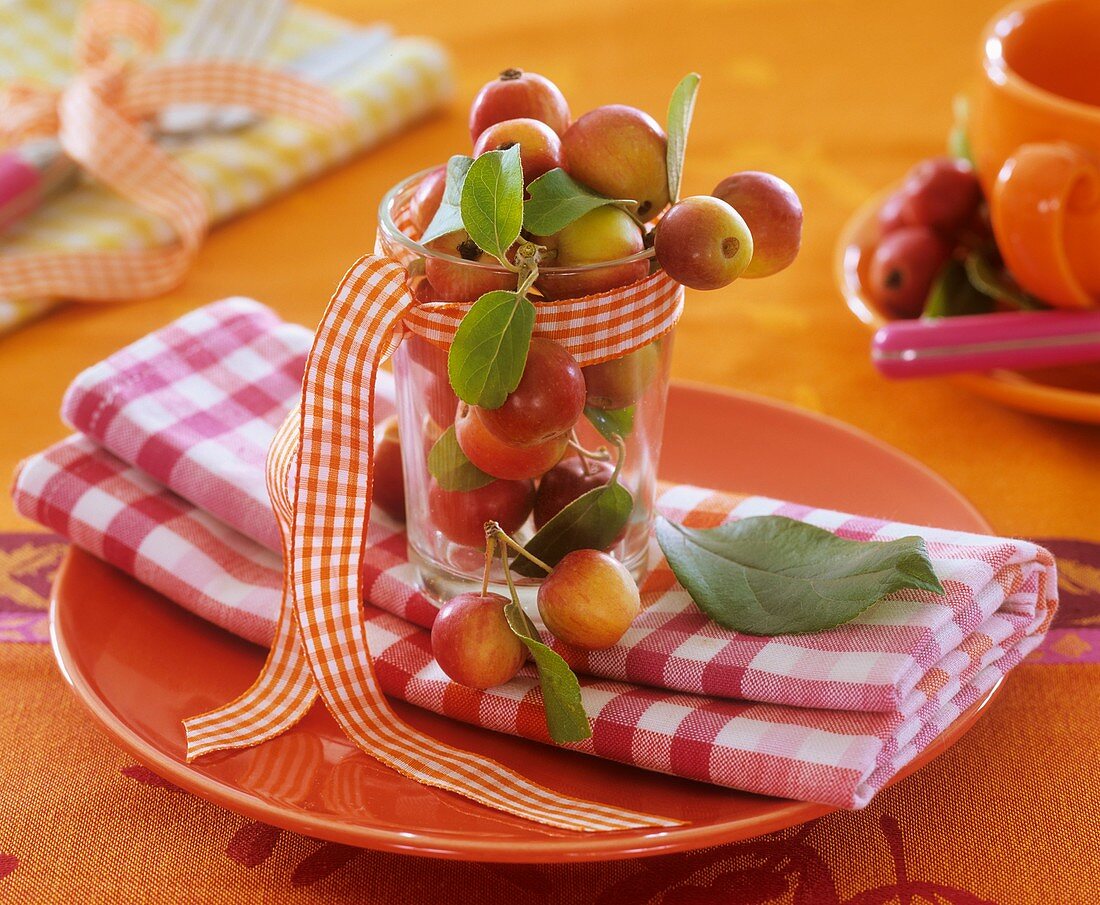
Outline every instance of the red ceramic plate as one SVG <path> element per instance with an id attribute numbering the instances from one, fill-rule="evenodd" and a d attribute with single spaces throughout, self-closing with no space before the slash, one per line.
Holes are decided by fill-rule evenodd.
<path id="1" fill-rule="evenodd" d="M 322 708 L 315 708 L 294 730 L 256 749 L 207 757 L 197 764 L 185 765 L 181 718 L 224 703 L 250 684 L 263 664 L 264 651 L 204 622 L 84 552 L 72 550 L 60 571 L 52 599 L 51 622 L 56 658 L 73 689 L 114 740 L 163 777 L 222 806 L 287 829 L 352 845 L 421 855 L 489 861 L 550 862 L 652 855 L 746 839 L 820 816 L 832 808 L 753 795 L 651 773 L 471 727 L 395 702 L 396 711 L 416 727 L 455 745 L 488 754 L 541 783 L 573 795 L 633 807 L 643 796 L 646 810 L 687 821 L 675 829 L 579 834 L 557 831 L 499 813 L 404 778 L 354 749 Z M 733 490 L 743 489 L 818 505 L 965 530 L 988 532 L 986 521 L 954 489 L 916 461 L 842 424 L 765 400 L 679 384 L 671 390 L 662 477 Z M 933 758 L 968 730 L 989 699 L 991 691 L 920 757 L 913 768 Z"/>
<path id="2" fill-rule="evenodd" d="M 1100 363 L 1024 371 L 1000 370 L 955 375 L 948 379 L 972 392 L 1012 408 L 1071 421 L 1100 424 Z M 878 238 L 877 214 L 892 189 L 871 199 L 853 215 L 843 230 L 836 246 L 835 277 L 851 312 L 869 328 L 876 329 L 888 321 L 888 317 L 880 311 L 864 290 L 862 283 L 871 253 Z"/>

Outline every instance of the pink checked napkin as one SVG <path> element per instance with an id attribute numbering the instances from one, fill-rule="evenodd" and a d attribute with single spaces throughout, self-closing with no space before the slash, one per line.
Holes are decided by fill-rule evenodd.
<path id="1" fill-rule="evenodd" d="M 946 595 L 905 591 L 877 604 L 855 622 L 818 635 L 756 638 L 725 631 L 702 617 L 661 560 L 643 590 L 643 612 L 623 641 L 610 651 L 586 654 L 556 646 L 580 672 L 593 738 L 570 747 L 637 766 L 767 794 L 857 808 L 1040 642 L 1056 606 L 1056 581 L 1051 554 L 1027 542 L 908 526 L 754 497 L 739 502 L 703 488 L 663 487 L 658 505 L 668 518 L 708 525 L 753 514 L 782 513 L 858 539 L 888 539 L 918 532 L 924 537 Z M 266 445 L 294 400 L 312 335 L 249 299 L 229 299 L 200 309 L 122 350 L 79 376 L 64 399 L 63 416 L 79 433 L 23 463 L 13 492 L 19 510 L 214 623 L 255 642 L 269 642 L 280 601 L 281 569 L 275 523 L 267 504 L 263 468 Z M 529 668 L 507 685 L 481 693 L 452 684 L 431 659 L 428 632 L 436 607 L 416 589 L 401 528 L 375 510 L 369 532 L 364 577 L 369 642 L 386 692 L 421 706 L 497 730 L 547 741 L 534 672 Z M 383 376 L 378 385 L 380 418 L 392 411 L 392 384 Z"/>

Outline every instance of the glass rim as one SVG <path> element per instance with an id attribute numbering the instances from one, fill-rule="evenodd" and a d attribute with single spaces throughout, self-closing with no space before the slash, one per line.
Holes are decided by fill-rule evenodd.
<path id="1" fill-rule="evenodd" d="M 392 215 L 395 200 L 404 191 L 439 167 L 433 166 L 415 173 L 398 182 L 385 193 L 379 204 L 378 213 L 379 228 L 384 232 L 388 240 L 395 242 L 419 257 L 455 261 L 467 266 L 505 273 L 510 272 L 498 263 L 488 263 L 469 260 L 428 248 L 404 233 L 397 225 Z M 603 270 L 621 265 L 650 260 L 654 257 L 654 248 L 648 247 L 630 256 L 589 264 L 566 267 L 539 267 L 539 273 L 544 275 L 581 273 Z"/>

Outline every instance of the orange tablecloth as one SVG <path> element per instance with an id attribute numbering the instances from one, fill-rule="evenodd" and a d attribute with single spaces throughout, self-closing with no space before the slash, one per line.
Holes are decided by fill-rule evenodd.
<path id="1" fill-rule="evenodd" d="M 847 314 L 831 279 L 834 236 L 855 205 L 921 157 L 941 150 L 952 96 L 972 78 L 978 29 L 998 0 L 876 2 L 853 0 L 678 0 L 569 0 L 547 5 L 376 0 L 367 14 L 354 0 L 329 0 L 324 6 L 355 19 L 387 18 L 401 30 L 443 38 L 456 55 L 463 101 L 498 70 L 514 64 L 546 73 L 562 85 L 576 112 L 607 102 L 628 102 L 662 115 L 672 85 L 689 68 L 704 75 L 685 179 L 687 192 L 706 191 L 731 170 L 760 167 L 779 173 L 797 187 L 807 209 L 804 251 L 795 266 L 780 277 L 690 297 L 677 341 L 673 375 L 751 390 L 844 419 L 910 452 L 961 488 L 1002 533 L 1082 541 L 1061 547 L 1067 605 L 1056 646 L 1012 674 L 1002 695 L 972 733 L 933 765 L 879 796 L 865 812 L 837 814 L 753 844 L 643 861 L 572 867 L 465 866 L 350 850 L 256 825 L 164 785 L 107 742 L 72 699 L 43 644 L 0 643 L 0 901 L 135 901 L 602 902 L 841 902 L 900 881 L 937 884 L 942 901 L 1081 902 L 1100 900 L 1099 715 L 1100 546 L 1099 429 L 1053 422 L 1001 409 L 941 381 L 889 386 L 868 365 L 866 332 Z M 333 175 L 213 234 L 185 286 L 164 299 L 108 308 L 70 308 L 0 341 L 0 472 L 65 434 L 56 414 L 61 393 L 76 371 L 190 308 L 227 294 L 252 294 L 298 322 L 314 322 L 345 267 L 373 243 L 376 202 L 395 179 L 468 147 L 461 102 L 452 111 Z M 30 609 L 44 607 L 44 583 L 59 551 L 45 539 L 0 537 L 0 597 Z M 0 532 L 30 531 L 1 499 Z"/>

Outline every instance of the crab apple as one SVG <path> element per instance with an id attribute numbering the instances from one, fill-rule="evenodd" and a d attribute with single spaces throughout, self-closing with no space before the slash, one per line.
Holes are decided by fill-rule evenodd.
<path id="1" fill-rule="evenodd" d="M 458 398 L 450 384 L 448 373 L 448 354 L 446 350 L 415 334 L 411 334 L 405 341 L 410 357 L 423 372 L 418 378 L 418 382 L 421 387 L 424 406 L 434 422 L 444 428 L 453 423 L 458 402 Z"/>
<path id="2" fill-rule="evenodd" d="M 515 289 L 516 281 L 515 275 L 504 269 L 491 256 L 484 253 L 468 235 L 465 231 L 460 230 L 432 241 L 426 246 L 438 255 L 425 257 L 425 273 L 438 301 L 473 301 L 489 291 Z M 473 266 L 479 264 L 489 266 Z"/>
<path id="3" fill-rule="evenodd" d="M 479 409 L 479 417 L 484 426 L 499 438 L 511 444 L 524 446 L 543 442 L 568 432 L 582 415 L 586 396 L 585 381 L 580 367 L 571 354 L 560 344 L 547 338 L 534 337 L 531 341 L 522 377 L 518 386 L 497 409 Z"/>
<path id="4" fill-rule="evenodd" d="M 609 105 L 594 109 L 573 122 L 562 137 L 562 145 L 566 168 L 571 176 L 588 187 L 611 198 L 638 201 L 638 214 L 644 220 L 654 219 L 669 203 L 667 167 L 667 139 L 665 133 L 652 117 L 640 110 L 626 105 Z"/>
<path id="5" fill-rule="evenodd" d="M 726 202 L 712 196 L 699 195 L 686 198 L 671 207 L 657 225 L 654 249 L 658 261 L 669 277 L 690 288 L 701 290 L 714 290 L 728 285 L 744 272 L 753 257 L 753 237 L 741 215 Z"/>
<path id="6" fill-rule="evenodd" d="M 561 139 L 546 123 L 531 118 L 520 118 L 496 123 L 488 127 L 480 136 L 474 146 L 474 156 L 478 157 L 491 150 L 506 150 L 515 145 L 519 146 L 522 171 L 525 185 L 547 172 L 562 165 Z"/>
<path id="7" fill-rule="evenodd" d="M 803 212 L 800 199 L 788 183 L 768 172 L 746 171 L 731 175 L 720 182 L 711 194 L 732 206 L 745 222 L 751 234 L 753 250 L 751 260 L 742 275 L 747 278 L 759 278 L 772 275 L 788 267 L 796 259 L 801 243 Z"/>
<path id="8" fill-rule="evenodd" d="M 428 507 L 432 523 L 447 537 L 454 542 L 468 546 L 484 548 L 485 539 L 484 526 L 487 521 L 494 520 L 510 535 L 521 527 L 530 513 L 534 503 L 535 489 L 532 481 L 497 480 L 485 486 L 467 491 L 449 491 L 442 488 L 433 478 L 429 484 Z"/>
<path id="9" fill-rule="evenodd" d="M 904 218 L 904 206 L 907 200 L 902 192 L 898 191 L 893 193 L 884 201 L 877 214 L 880 236 L 884 236 L 903 226 L 907 225 Z"/>
<path id="10" fill-rule="evenodd" d="M 585 461 L 578 457 L 572 457 L 564 460 L 545 474 L 539 482 L 533 511 L 534 523 L 537 530 L 567 506 L 585 493 L 609 483 L 614 469 L 609 463 L 593 460 Z"/>
<path id="11" fill-rule="evenodd" d="M 620 409 L 633 404 L 643 395 L 657 373 L 660 363 L 659 343 L 654 342 L 618 358 L 585 367 L 583 371 L 586 383 L 587 403 L 597 408 L 608 410 Z"/>
<path id="12" fill-rule="evenodd" d="M 473 464 L 486 473 L 500 479 L 517 480 L 533 478 L 544 474 L 561 460 L 568 446 L 568 435 L 564 434 L 530 445 L 515 445 L 503 440 L 486 426 L 482 417 L 484 409 L 460 403 L 455 422 L 456 437 L 460 448 Z"/>
<path id="13" fill-rule="evenodd" d="M 948 157 L 937 157 L 921 161 L 909 171 L 900 193 L 904 200 L 902 206 L 902 218 L 907 225 L 931 227 L 949 235 L 954 233 L 969 223 L 977 211 L 982 200 L 982 192 L 976 175 L 971 165 L 966 161 Z"/>
<path id="14" fill-rule="evenodd" d="M 588 650 L 601 650 L 611 647 L 619 641 L 640 611 L 640 594 L 634 579 L 622 564 L 604 552 L 588 549 L 569 552 L 542 581 L 537 594 L 538 609 L 547 628 L 562 642 Z"/>
<path id="15" fill-rule="evenodd" d="M 552 81 L 538 74 L 511 68 L 500 73 L 499 77 L 483 86 L 476 96 L 471 106 L 469 124 L 471 139 L 475 142 L 488 127 L 500 122 L 522 118 L 534 119 L 546 124 L 559 136 L 566 132 L 570 119 L 569 107 L 562 93 Z"/>
<path id="16" fill-rule="evenodd" d="M 566 273 L 553 273 L 555 269 L 580 268 L 633 256 L 644 250 L 643 232 L 629 215 L 617 207 L 607 205 L 597 208 L 585 214 L 550 237 L 541 237 L 536 240 L 548 248 L 554 256 L 550 263 L 550 272 L 544 271 L 535 284 L 547 299 L 573 298 L 597 293 L 638 281 L 648 275 L 649 265 L 647 259 Z"/>
<path id="17" fill-rule="evenodd" d="M 430 171 L 418 184 L 409 201 L 409 213 L 418 235 L 422 235 L 431 222 L 440 205 L 444 192 L 446 180 L 446 167 L 441 165 Z"/>
<path id="18" fill-rule="evenodd" d="M 391 416 L 379 425 L 377 442 L 375 446 L 373 464 L 373 503 L 383 510 L 390 517 L 398 521 L 405 521 L 405 496 L 399 430 L 396 416 Z"/>
<path id="19" fill-rule="evenodd" d="M 528 650 L 509 625 L 504 611 L 510 600 L 498 594 L 469 592 L 454 597 L 441 607 L 431 628 L 432 653 L 442 670 L 457 683 L 474 688 L 485 689 L 506 683 L 516 675 L 526 660 Z"/>
<path id="20" fill-rule="evenodd" d="M 906 226 L 896 230 L 883 237 L 871 256 L 867 277 L 867 289 L 874 301 L 885 311 L 896 318 L 915 318 L 921 315 L 933 283 L 951 255 L 951 248 L 945 240 L 931 228 L 922 226 Z"/>

